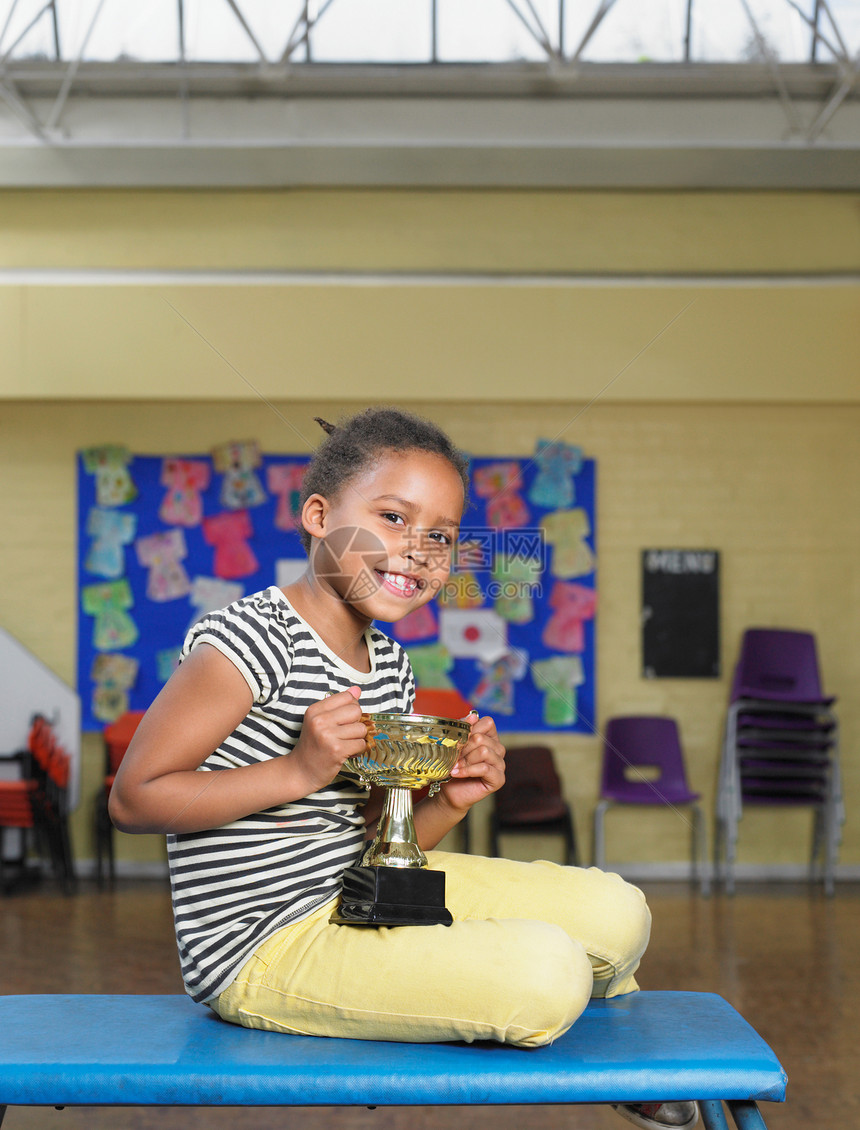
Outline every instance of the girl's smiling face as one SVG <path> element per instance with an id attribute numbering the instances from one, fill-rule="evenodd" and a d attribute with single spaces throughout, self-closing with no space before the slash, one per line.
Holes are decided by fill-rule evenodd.
<path id="1" fill-rule="evenodd" d="M 310 558 L 314 576 L 367 619 L 395 622 L 432 599 L 449 577 L 454 543 L 457 539 L 464 502 L 463 484 L 458 473 L 445 457 L 419 450 L 400 452 L 386 450 L 375 463 L 352 478 L 332 500 L 314 494 L 306 501 L 301 520 L 312 539 Z"/>

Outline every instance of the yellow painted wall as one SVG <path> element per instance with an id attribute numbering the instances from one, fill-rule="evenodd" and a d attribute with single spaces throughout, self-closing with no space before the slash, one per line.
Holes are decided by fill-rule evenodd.
<path id="1" fill-rule="evenodd" d="M 856 757 L 860 723 L 858 468 L 860 301 L 856 277 L 837 277 L 860 267 L 860 200 L 854 195 L 411 192 L 183 193 L 45 193 L 0 195 L 0 325 L 5 347 L 0 366 L 0 622 L 68 682 L 74 679 L 76 616 L 74 455 L 89 443 L 120 442 L 141 453 L 202 452 L 221 440 L 255 435 L 266 451 L 306 451 L 317 441 L 312 415 L 330 415 L 380 399 L 406 403 L 436 419 L 473 453 L 529 455 L 537 438 L 560 435 L 597 459 L 599 531 L 598 718 L 630 709 L 670 712 L 680 720 L 694 786 L 705 794 L 710 812 L 729 670 L 744 626 L 802 627 L 818 634 L 827 689 L 840 696 L 849 816 L 842 860 L 860 863 Z M 640 680 L 638 551 L 646 546 L 716 546 L 723 553 L 724 678 L 718 681 Z M 611 813 L 607 832 L 610 860 L 686 859 L 686 826 L 670 814 Z M 800 862 L 807 848 L 808 816 L 755 813 L 742 828 L 741 859 L 759 862 Z M 598 775 L 598 739 L 560 736 L 554 743 L 582 838 L 587 840 Z M 436 286 L 410 277 L 407 285 L 319 285 L 308 277 L 249 287 L 240 276 L 247 270 L 446 272 Z M 236 270 L 237 278 L 206 285 L 35 273 L 110 270 Z M 465 285 L 462 272 L 632 273 L 633 278 Z M 83 808 L 74 828 L 79 856 L 89 856 L 88 806 L 101 767 L 97 740 L 86 737 Z M 122 839 L 122 858 L 162 859 L 158 841 Z M 689 276 L 672 285 L 648 283 L 652 272 Z M 749 272 L 793 277 L 744 285 Z M 477 819 L 477 847 L 484 846 L 484 823 Z"/>
<path id="2" fill-rule="evenodd" d="M 849 816 L 842 860 L 860 862 L 856 796 L 860 795 L 860 767 L 853 753 L 860 739 L 860 567 L 860 497 L 856 453 L 860 407 L 696 405 L 584 405 L 567 402 L 539 406 L 422 403 L 415 406 L 450 429 L 456 441 L 476 453 L 530 454 L 536 437 L 556 434 L 562 424 L 577 417 L 565 435 L 597 460 L 599 542 L 598 717 L 633 710 L 669 712 L 680 720 L 694 786 L 706 795 L 710 812 L 729 673 L 744 626 L 800 627 L 818 634 L 827 687 L 840 697 Z M 73 681 L 75 644 L 75 451 L 89 444 L 119 440 L 139 452 L 203 451 L 228 438 L 255 436 L 267 451 L 303 451 L 295 433 L 313 436 L 312 413 L 334 415 L 358 405 L 339 403 L 158 404 L 140 402 L 111 405 L 72 403 L 9 403 L 2 409 L 0 525 L 6 534 L 0 573 L 0 622 L 65 679 Z M 723 679 L 642 681 L 639 674 L 639 550 L 647 546 L 717 546 L 723 553 Z M 684 859 L 687 829 L 672 815 L 611 813 L 608 826 L 608 851 L 615 860 Z M 807 843 L 807 816 L 751 814 L 742 832 L 742 860 L 799 862 Z M 586 839 L 598 781 L 598 739 L 559 736 L 552 738 L 582 837 Z M 84 796 L 94 792 L 100 761 L 97 742 L 86 739 Z M 121 854 L 160 856 L 160 846 L 127 840 Z M 75 831 L 79 854 L 88 855 L 89 831 L 80 816 Z M 483 820 L 476 818 L 477 840 L 483 841 Z"/>

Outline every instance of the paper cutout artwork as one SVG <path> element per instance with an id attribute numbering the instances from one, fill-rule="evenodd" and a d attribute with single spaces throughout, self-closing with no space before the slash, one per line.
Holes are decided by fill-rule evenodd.
<path id="1" fill-rule="evenodd" d="M 95 685 L 92 696 L 92 711 L 95 717 L 105 723 L 113 722 L 129 709 L 129 691 L 136 681 L 139 665 L 137 660 L 129 656 L 118 654 L 100 654 L 95 657 L 91 669 L 91 678 Z"/>
<path id="2" fill-rule="evenodd" d="M 463 609 L 482 607 L 484 600 L 484 593 L 474 573 L 469 570 L 452 574 L 439 591 L 436 600 L 440 607 L 451 607 Z"/>
<path id="3" fill-rule="evenodd" d="M 544 517 L 541 522 L 546 541 L 554 547 L 551 564 L 551 572 L 554 577 L 571 578 L 586 575 L 595 569 L 595 557 L 586 539 L 590 534 L 590 524 L 587 512 L 582 508 L 557 511 Z"/>
<path id="4" fill-rule="evenodd" d="M 158 532 L 137 539 L 135 546 L 139 564 L 149 569 L 146 592 L 147 597 L 154 602 L 164 602 L 187 595 L 191 590 L 191 581 L 181 561 L 188 555 L 184 533 L 181 529 L 177 528 Z"/>
<path id="5" fill-rule="evenodd" d="M 513 714 L 515 709 L 514 694 L 514 682 L 523 678 L 528 668 L 528 656 L 523 650 L 512 649 L 492 663 L 479 663 L 481 676 L 471 695 L 471 702 L 493 713 Z"/>
<path id="6" fill-rule="evenodd" d="M 133 456 L 126 447 L 119 445 L 104 445 L 85 449 L 82 453 L 82 459 L 85 470 L 95 476 L 97 505 L 104 508 L 120 506 L 137 498 L 137 491 L 128 468 Z"/>
<path id="7" fill-rule="evenodd" d="M 220 496 L 222 505 L 230 510 L 239 510 L 264 504 L 267 497 L 256 471 L 261 464 L 262 460 L 258 446 L 254 440 L 221 444 L 212 449 L 213 462 L 216 470 L 224 476 Z"/>
<path id="8" fill-rule="evenodd" d="M 83 567 L 87 572 L 107 578 L 120 578 L 125 572 L 125 560 L 124 547 L 134 539 L 137 526 L 137 515 L 130 512 L 94 507 L 88 511 L 86 523 L 86 532 L 93 540 L 88 548 Z"/>
<path id="9" fill-rule="evenodd" d="M 550 649 L 560 652 L 583 652 L 585 648 L 585 621 L 593 619 L 596 602 L 596 590 L 572 582 L 556 581 L 553 586 L 548 603 L 553 611 L 545 626 L 542 636 L 543 643 Z"/>
<path id="10" fill-rule="evenodd" d="M 224 580 L 216 577 L 195 576 L 191 583 L 189 600 L 196 611 L 188 626 L 189 628 L 209 612 L 226 606 L 241 598 L 244 594 L 243 586 L 236 582 Z"/>
<path id="11" fill-rule="evenodd" d="M 167 489 L 159 510 L 159 516 L 165 524 L 190 528 L 199 526 L 203 516 L 203 506 L 202 493 L 210 484 L 211 470 L 207 461 L 166 457 L 163 461 L 160 481 Z"/>
<path id="12" fill-rule="evenodd" d="M 300 502 L 302 485 L 307 465 L 295 463 L 271 464 L 267 469 L 266 485 L 269 491 L 277 497 L 276 512 L 273 521 L 276 528 L 289 531 L 301 529 L 301 509 Z"/>
<path id="13" fill-rule="evenodd" d="M 523 486 L 519 462 L 514 461 L 501 461 L 475 469 L 473 480 L 475 493 L 480 497 L 488 500 L 486 504 L 486 518 L 488 525 L 498 528 L 522 527 L 530 520 L 530 513 L 526 504 L 518 492 Z"/>
<path id="14" fill-rule="evenodd" d="M 160 682 L 166 683 L 175 670 L 178 668 L 180 659 L 181 652 L 181 648 L 170 648 L 157 651 L 155 655 L 157 677 Z"/>
<path id="15" fill-rule="evenodd" d="M 515 556 L 500 554 L 496 559 L 492 575 L 497 594 L 494 601 L 494 606 L 498 615 L 511 623 L 522 624 L 530 622 L 534 616 L 533 595 L 539 588 L 542 571 L 542 563 L 536 559 L 526 559 Z"/>
<path id="16" fill-rule="evenodd" d="M 544 720 L 548 726 L 559 727 L 572 725 L 577 719 L 577 695 L 576 688 L 586 682 L 581 656 L 554 656 L 531 663 L 532 678 L 535 686 L 544 691 L 543 714 Z"/>
<path id="17" fill-rule="evenodd" d="M 429 605 L 423 605 L 398 621 L 398 637 L 405 642 L 420 639 L 425 639 L 435 636 L 437 631 L 437 622 Z"/>
<path id="18" fill-rule="evenodd" d="M 494 557 L 496 536 L 494 531 L 489 529 L 480 531 L 471 531 L 470 536 L 456 543 L 454 550 L 452 565 L 452 572 L 458 573 L 474 570 L 487 570 L 491 567 Z"/>
<path id="19" fill-rule="evenodd" d="M 563 509 L 571 506 L 575 500 L 575 489 L 572 477 L 582 469 L 582 452 L 580 448 L 563 442 L 539 440 L 533 458 L 539 469 L 527 497 L 535 504 L 545 509 Z"/>
<path id="20" fill-rule="evenodd" d="M 275 584 L 279 587 L 283 588 L 296 581 L 302 577 L 308 568 L 308 558 L 281 558 L 275 560 Z"/>
<path id="21" fill-rule="evenodd" d="M 417 687 L 443 689 L 454 689 L 454 684 L 447 673 L 453 668 L 453 657 L 444 645 L 438 643 L 412 647 L 407 650 Z"/>
<path id="22" fill-rule="evenodd" d="M 236 579 L 251 575 L 259 569 L 259 563 L 248 541 L 253 535 L 253 528 L 249 514 L 245 510 L 223 511 L 224 512 L 203 519 L 202 525 L 204 540 L 215 549 L 212 572 L 217 576 L 226 579 Z"/>
<path id="23" fill-rule="evenodd" d="M 83 612 L 94 617 L 93 634 L 93 647 L 98 651 L 118 651 L 131 646 L 137 641 L 139 634 L 137 626 L 126 610 L 134 605 L 132 591 L 127 578 L 82 587 L 81 594 Z"/>
<path id="24" fill-rule="evenodd" d="M 439 613 L 439 638 L 453 656 L 460 658 L 470 658 L 491 662 L 505 653 L 508 649 L 507 623 L 492 609 L 463 610 L 443 608 Z"/>

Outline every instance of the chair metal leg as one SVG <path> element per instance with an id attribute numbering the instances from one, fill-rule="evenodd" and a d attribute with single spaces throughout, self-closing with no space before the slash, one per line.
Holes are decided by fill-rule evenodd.
<path id="1" fill-rule="evenodd" d="M 710 880 L 708 869 L 707 851 L 704 813 L 700 804 L 696 803 L 692 805 L 693 817 L 691 840 L 692 878 L 694 882 L 697 882 L 702 896 L 707 897 L 710 893 Z"/>
<path id="2" fill-rule="evenodd" d="M 463 854 L 470 854 L 471 840 L 471 830 L 469 813 L 467 812 L 460 824 L 461 840 L 461 850 Z M 114 875 L 113 848 L 112 835 L 111 837 L 110 853 L 111 875 L 111 881 L 113 881 Z"/>
<path id="3" fill-rule="evenodd" d="M 605 869 L 605 831 L 604 824 L 605 814 L 610 805 L 610 801 L 600 801 L 595 808 L 593 819 L 593 839 L 592 862 L 596 868 Z"/>

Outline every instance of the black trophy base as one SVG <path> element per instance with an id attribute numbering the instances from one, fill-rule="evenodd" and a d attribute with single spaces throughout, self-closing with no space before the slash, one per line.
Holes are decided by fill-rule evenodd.
<path id="1" fill-rule="evenodd" d="M 331 921 L 344 925 L 383 926 L 452 924 L 452 916 L 445 906 L 445 872 L 423 868 L 406 868 L 379 866 L 355 866 L 346 870 L 343 879 L 343 891 L 339 906 Z"/>

